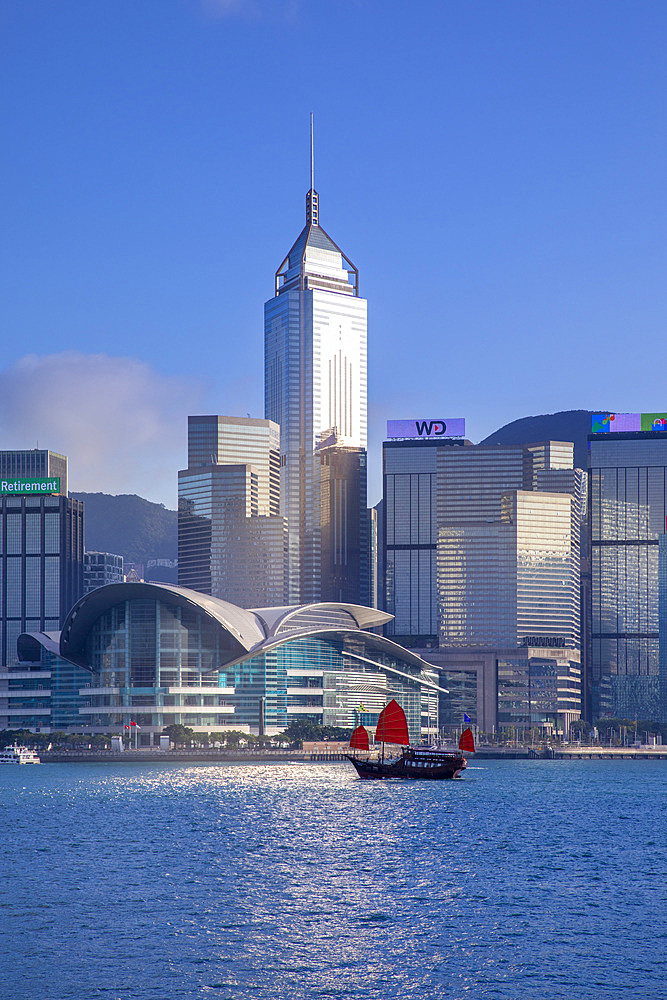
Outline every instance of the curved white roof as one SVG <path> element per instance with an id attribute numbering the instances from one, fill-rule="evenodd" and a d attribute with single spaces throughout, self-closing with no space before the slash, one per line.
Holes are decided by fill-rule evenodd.
<path id="1" fill-rule="evenodd" d="M 356 605 L 324 602 L 312 604 L 259 609 L 244 609 L 215 597 L 168 583 L 136 583 L 110 584 L 100 587 L 81 598 L 68 614 L 62 629 L 60 639 L 60 654 L 66 658 L 82 664 L 85 641 L 89 630 L 101 615 L 115 605 L 130 599 L 153 599 L 192 608 L 207 615 L 221 626 L 235 641 L 229 655 L 229 662 L 237 662 L 262 651 L 266 646 L 308 634 L 336 631 L 354 631 L 354 627 L 364 629 L 389 621 L 393 616 L 377 610 Z M 342 616 L 337 623 L 334 617 L 336 612 L 341 612 L 351 620 L 347 628 Z M 291 620 L 296 620 L 293 629 L 285 627 Z M 298 615 L 303 615 L 303 621 L 297 621 Z M 318 612 L 322 612 L 322 617 L 318 622 Z"/>
<path id="2" fill-rule="evenodd" d="M 266 628 L 267 637 L 274 636 L 281 631 L 290 619 L 298 615 L 307 613 L 309 617 L 316 618 L 318 610 L 333 612 L 340 611 L 347 612 L 354 620 L 358 628 L 364 629 L 384 624 L 393 619 L 392 615 L 376 609 L 352 604 L 333 602 L 319 602 L 306 605 L 298 605 L 274 608 L 252 609 L 252 612 L 261 618 Z M 326 621 L 322 621 L 322 627 L 326 627 Z"/>

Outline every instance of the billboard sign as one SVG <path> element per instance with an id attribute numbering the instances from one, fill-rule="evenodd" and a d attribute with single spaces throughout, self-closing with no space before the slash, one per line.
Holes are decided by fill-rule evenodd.
<path id="1" fill-rule="evenodd" d="M 387 422 L 387 438 L 410 438 L 437 439 L 443 437 L 465 437 L 465 418 L 426 418 L 424 419 L 400 420 L 391 420 Z"/>
<path id="2" fill-rule="evenodd" d="M 667 413 L 641 413 L 641 431 L 667 431 Z"/>
<path id="3" fill-rule="evenodd" d="M 45 495 L 56 494 L 60 493 L 60 477 L 52 477 L 44 479 L 0 479 L 0 496 L 15 495 L 26 495 L 30 494 Z"/>
<path id="4" fill-rule="evenodd" d="M 667 431 L 667 413 L 601 413 L 603 414 L 592 414 L 591 433 L 629 432 L 648 431 Z"/>

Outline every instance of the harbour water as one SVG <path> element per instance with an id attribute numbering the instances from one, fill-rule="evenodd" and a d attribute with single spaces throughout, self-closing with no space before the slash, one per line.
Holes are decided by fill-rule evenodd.
<path id="1" fill-rule="evenodd" d="M 209 1000 L 341 1000 L 407 998 L 530 1000 L 611 1000 L 630 996 L 667 999 L 667 841 L 664 818 L 667 764 L 659 761 L 472 761 L 462 781 L 362 783 L 348 764 L 71 764 L 0 768 L 3 849 L 0 888 L 0 1000 Z"/>

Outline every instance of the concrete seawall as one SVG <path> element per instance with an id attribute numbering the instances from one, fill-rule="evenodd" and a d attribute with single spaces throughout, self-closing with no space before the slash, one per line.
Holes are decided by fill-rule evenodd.
<path id="1" fill-rule="evenodd" d="M 160 751 L 151 749 L 118 753 L 85 751 L 38 751 L 43 763 L 90 763 L 153 764 L 165 762 L 187 762 L 223 763 L 309 762 L 327 763 L 345 760 L 344 753 L 305 753 L 301 751 L 207 751 L 203 750 L 187 751 Z M 470 761 L 531 759 L 556 760 L 592 759 L 597 760 L 667 760 L 667 746 L 663 747 L 629 748 L 580 747 L 548 748 L 542 751 L 529 748 L 480 748 L 474 755 L 468 755 Z"/>

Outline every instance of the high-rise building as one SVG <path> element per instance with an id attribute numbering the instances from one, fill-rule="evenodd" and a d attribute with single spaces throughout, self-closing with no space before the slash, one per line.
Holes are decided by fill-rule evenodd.
<path id="1" fill-rule="evenodd" d="M 63 496 L 68 496 L 68 464 L 67 457 L 46 449 L 34 449 L 32 450 L 0 451 L 0 479 L 7 480 L 18 477 L 37 480 L 56 476 L 59 480 L 59 491 Z"/>
<path id="2" fill-rule="evenodd" d="M 67 458 L 55 453 L 41 450 L 0 452 L 0 537 L 2 541 L 0 552 L 0 727 L 11 720 L 14 710 L 11 699 L 7 697 L 6 667 L 16 661 L 18 636 L 24 632 L 51 632 L 59 629 L 70 609 L 83 594 L 84 503 L 67 497 Z"/>
<path id="3" fill-rule="evenodd" d="M 572 516 L 573 497 L 565 494 L 530 491 L 509 491 L 503 494 L 500 520 L 492 523 L 449 524 L 439 529 L 438 550 L 438 594 L 440 614 L 440 645 L 448 647 L 550 646 L 579 649 L 579 564 L 578 527 Z"/>
<path id="4" fill-rule="evenodd" d="M 123 556 L 111 553 L 91 551 L 86 551 L 84 557 L 84 594 L 96 588 L 107 584 L 123 582 L 124 578 Z"/>
<path id="5" fill-rule="evenodd" d="M 284 519 L 279 512 L 279 427 L 270 420 L 216 416 L 198 416 L 188 418 L 188 468 L 179 472 L 178 533 L 178 579 L 180 585 L 247 607 L 281 604 L 285 598 L 286 528 Z"/>
<path id="6" fill-rule="evenodd" d="M 188 469 L 216 465 L 253 465 L 257 474 L 257 516 L 279 515 L 280 511 L 280 427 L 271 420 L 213 415 L 188 416 Z"/>
<path id="7" fill-rule="evenodd" d="M 367 449 L 367 303 L 359 294 L 358 270 L 319 224 L 319 198 L 313 184 L 311 132 L 311 185 L 306 197 L 306 224 L 275 274 L 275 295 L 265 305 L 265 415 L 281 427 L 281 477 L 282 513 L 287 517 L 289 590 L 290 600 L 318 601 L 324 584 L 322 564 L 320 443 L 332 432 L 346 448 Z"/>
<path id="8" fill-rule="evenodd" d="M 467 534 L 470 546 L 474 535 L 483 551 L 484 525 L 501 523 L 503 516 L 503 497 L 508 491 L 521 490 L 569 494 L 573 499 L 571 511 L 576 558 L 580 558 L 582 521 L 585 511 L 585 473 L 573 468 L 573 444 L 565 442 L 545 442 L 527 445 L 473 445 L 461 437 L 441 436 L 399 438 L 385 442 L 383 448 L 384 492 L 384 608 L 395 616 L 386 631 L 411 648 L 437 646 L 439 632 L 437 548 L 439 528 L 456 525 L 458 531 L 467 525 L 475 527 Z M 499 543 L 494 533 L 487 532 L 493 546 Z"/>
<path id="9" fill-rule="evenodd" d="M 659 546 L 667 526 L 667 432 L 659 428 L 665 427 L 665 414 L 606 414 L 593 416 L 594 433 L 589 436 L 589 502 L 591 565 L 591 652 L 588 714 L 593 720 L 605 714 L 625 718 L 660 719 L 667 710 L 660 693 Z"/>
<path id="10" fill-rule="evenodd" d="M 367 481 L 366 452 L 362 449 L 342 446 L 334 438 L 325 441 L 320 449 L 320 485 L 321 507 L 320 535 L 321 541 L 321 578 L 320 601 L 339 601 L 373 607 L 370 592 L 368 536 L 369 527 L 366 494 Z"/>
<path id="11" fill-rule="evenodd" d="M 495 728 L 524 730 L 536 724 L 544 730 L 565 732 L 580 710 L 580 550 L 585 474 L 573 468 L 573 444 L 560 442 L 504 446 L 475 446 L 465 440 L 463 420 L 392 421 L 387 431 L 397 436 L 384 444 L 385 609 L 396 617 L 384 630 L 408 648 L 416 649 L 441 670 L 442 683 L 451 693 L 441 701 L 441 723 L 459 719 L 461 707 L 481 727 L 491 732 Z"/>
<path id="12" fill-rule="evenodd" d="M 436 646 L 438 639 L 437 580 L 438 503 L 437 458 L 439 451 L 462 450 L 464 439 L 437 437 L 432 439 L 401 439 L 385 441 L 383 447 L 383 483 L 382 522 L 378 527 L 378 534 L 384 544 L 378 558 L 380 577 L 378 587 L 382 595 L 380 606 L 395 617 L 386 627 L 387 634 L 412 647 Z"/>

